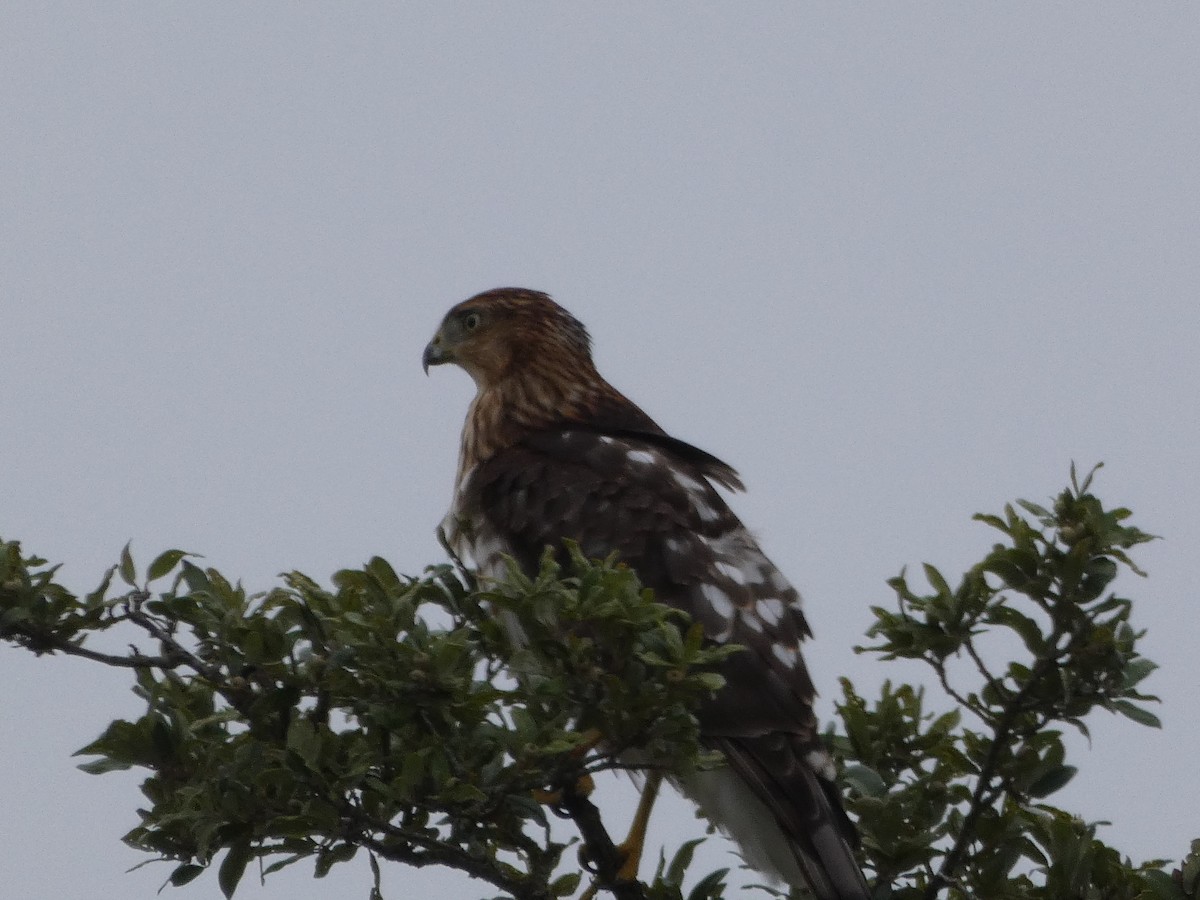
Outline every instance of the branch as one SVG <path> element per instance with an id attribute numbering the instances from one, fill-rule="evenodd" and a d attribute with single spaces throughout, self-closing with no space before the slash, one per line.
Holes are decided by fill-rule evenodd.
<path id="1" fill-rule="evenodd" d="M 588 856 L 594 865 L 600 885 L 612 893 L 617 900 L 646 900 L 644 886 L 638 881 L 618 880 L 618 873 L 624 861 L 624 856 L 613 842 L 602 821 L 597 807 L 572 784 L 562 791 L 561 806 L 576 824 L 583 839 Z"/>
<path id="2" fill-rule="evenodd" d="M 443 526 L 439 524 L 436 533 L 437 540 L 454 564 L 465 585 L 472 591 L 477 588 L 477 580 L 476 573 L 465 564 L 452 544 Z"/>
<path id="3" fill-rule="evenodd" d="M 65 638 L 54 635 L 25 630 L 13 625 L 3 636 L 7 639 L 24 637 L 37 642 L 37 653 L 60 652 L 66 655 L 76 656 L 112 666 L 139 669 L 157 668 L 166 670 L 175 668 L 185 662 L 184 658 L 173 655 L 150 656 L 142 654 L 134 648 L 132 653 L 125 656 L 105 653 L 87 648 L 81 644 L 76 644 Z"/>
<path id="4" fill-rule="evenodd" d="M 398 836 L 401 843 L 393 843 L 361 833 L 348 836 L 347 840 L 369 850 L 382 858 L 416 867 L 439 865 L 456 869 L 505 891 L 518 900 L 548 900 L 552 895 L 548 892 L 545 884 L 536 884 L 527 879 L 508 874 L 500 864 L 471 856 L 466 853 L 449 849 L 446 844 L 433 841 L 389 825 L 386 833 Z M 422 849 L 411 846 L 420 839 Z"/>
<path id="5" fill-rule="evenodd" d="M 1013 732 L 1018 717 L 1024 712 L 1024 702 L 1033 689 L 1058 661 L 1060 653 L 1038 659 L 1022 689 L 1012 697 L 994 728 L 991 747 L 985 760 L 979 771 L 967 814 L 964 818 L 956 839 L 938 871 L 931 880 L 925 892 L 925 900 L 935 900 L 942 888 L 953 883 L 953 876 L 962 865 L 968 849 L 975 838 L 976 824 L 985 809 L 998 799 L 999 794 L 992 789 L 992 781 L 996 774 L 1002 752 Z M 1055 646 L 1065 632 L 1060 628 L 1053 633 L 1049 646 Z"/>
<path id="6" fill-rule="evenodd" d="M 923 658 L 935 671 L 945 692 L 961 706 L 973 712 L 986 724 L 989 720 L 985 709 L 980 703 L 972 701 L 958 692 L 949 682 L 944 661 L 930 653 Z"/>
<path id="7" fill-rule="evenodd" d="M 973 642 L 968 635 L 964 642 L 964 645 L 970 657 L 975 664 L 978 671 L 985 681 L 985 686 L 995 686 L 1000 680 L 993 676 L 986 666 L 976 650 Z"/>
<path id="8" fill-rule="evenodd" d="M 127 613 L 129 620 L 140 627 L 152 637 L 156 639 L 174 655 L 178 657 L 177 665 L 184 663 L 216 687 L 222 683 L 222 677 L 219 669 L 209 665 L 193 653 L 185 648 L 176 640 L 171 632 L 163 628 L 148 615 L 137 608 L 131 608 Z"/>

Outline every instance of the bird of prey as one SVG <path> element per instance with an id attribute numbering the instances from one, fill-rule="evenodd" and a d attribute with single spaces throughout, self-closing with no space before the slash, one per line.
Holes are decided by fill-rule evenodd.
<path id="1" fill-rule="evenodd" d="M 812 705 L 815 692 L 799 646 L 810 634 L 797 591 L 769 559 L 715 488 L 744 489 L 736 471 L 715 457 L 668 434 L 596 371 L 585 326 L 543 292 L 499 287 L 459 303 L 448 312 L 423 354 L 423 366 L 456 363 L 472 377 L 478 390 L 466 416 L 452 506 L 444 525 L 452 548 L 485 575 L 503 576 L 506 555 L 534 574 L 546 545 L 562 549 L 565 538 L 575 541 L 586 557 L 605 558 L 615 551 L 659 600 L 688 612 L 712 642 L 744 645 L 720 667 L 727 684 L 697 713 L 703 744 L 723 755 L 727 765 L 682 779 L 679 787 L 740 846 L 750 865 L 790 886 L 806 886 L 821 900 L 870 897 L 853 853 L 857 835 L 842 807 L 832 759 L 821 741 Z"/>

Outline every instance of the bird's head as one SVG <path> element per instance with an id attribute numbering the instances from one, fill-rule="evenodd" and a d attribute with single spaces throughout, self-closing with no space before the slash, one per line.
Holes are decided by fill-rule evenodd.
<path id="1" fill-rule="evenodd" d="M 447 313 L 433 338 L 425 348 L 422 361 L 427 373 L 430 366 L 454 362 L 470 374 L 481 392 L 516 372 L 528 368 L 530 363 L 560 359 L 591 366 L 590 343 L 585 327 L 546 294 L 521 288 L 498 288 L 477 295 L 456 305 Z"/>

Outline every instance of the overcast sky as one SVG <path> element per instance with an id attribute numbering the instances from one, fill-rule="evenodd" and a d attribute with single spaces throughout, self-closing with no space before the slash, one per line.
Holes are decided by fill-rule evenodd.
<path id="1" fill-rule="evenodd" d="M 807 651 L 828 718 L 841 674 L 871 693 L 882 679 L 914 673 L 852 654 L 875 605 L 892 602 L 884 579 L 926 560 L 956 574 L 988 550 L 994 536 L 969 518 L 1019 496 L 1042 501 L 1065 484 L 1069 463 L 1107 462 L 1096 489 L 1164 539 L 1136 553 L 1151 578 L 1122 580 L 1159 671 L 1146 686 L 1163 697 L 1161 733 L 1102 714 L 1072 747 L 1081 774 L 1054 802 L 1112 825 L 1100 835 L 1135 858 L 1179 857 L 1200 830 L 1195 600 L 1200 426 L 1200 30 L 1196 4 L 417 4 L 8 2 L 0 13 L 0 535 L 58 563 L 69 586 L 89 591 L 129 538 L 142 564 L 163 548 L 184 547 L 257 590 L 294 567 L 321 578 L 380 553 L 411 574 L 443 558 L 432 532 L 449 504 L 461 420 L 473 388 L 461 371 L 420 372 L 420 353 L 446 308 L 476 291 L 507 283 L 547 290 L 591 328 L 601 370 L 669 430 L 738 466 L 750 490 L 733 505 L 804 594 L 817 637 Z M 117 840 L 136 823 L 137 775 L 84 776 L 70 756 L 115 717 L 139 712 L 125 677 L 82 661 L 35 657 L 0 647 L 0 873 L 6 895 L 61 900 L 153 897 L 170 867 L 123 871 L 143 859 Z M 361 860 L 318 882 L 301 868 L 240 889 L 245 898 L 366 897 L 370 873 Z M 386 897 L 488 893 L 461 877 L 385 868 Z M 701 831 L 678 800 L 656 815 L 657 839 L 673 845 Z M 618 831 L 633 795 L 613 782 L 601 787 Z M 166 897 L 219 898 L 214 872 Z M 709 867 L 733 860 L 714 844 Z"/>

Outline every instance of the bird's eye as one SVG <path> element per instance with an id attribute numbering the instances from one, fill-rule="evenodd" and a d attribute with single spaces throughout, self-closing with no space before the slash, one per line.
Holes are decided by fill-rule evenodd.
<path id="1" fill-rule="evenodd" d="M 463 320 L 463 326 L 468 331 L 473 331 L 480 325 L 481 319 L 479 314 L 475 312 L 471 312 L 466 315 Z"/>

